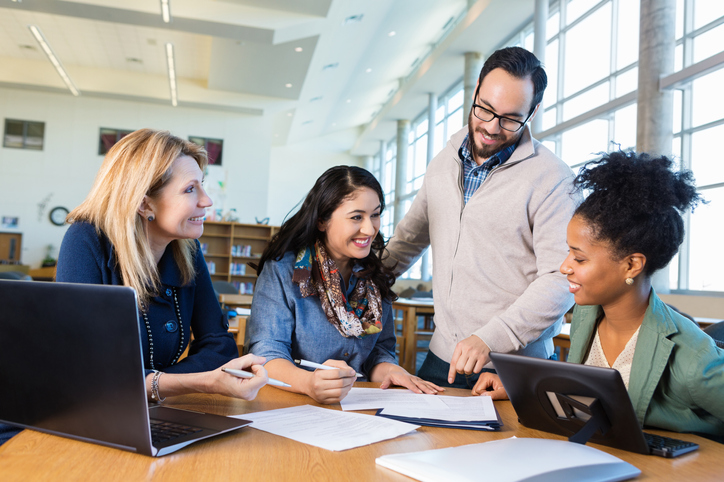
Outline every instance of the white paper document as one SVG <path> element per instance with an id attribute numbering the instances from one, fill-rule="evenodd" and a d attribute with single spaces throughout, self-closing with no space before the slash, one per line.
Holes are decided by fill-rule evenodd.
<path id="1" fill-rule="evenodd" d="M 497 414 L 492 399 L 486 396 L 466 397 L 456 397 L 450 396 L 417 394 L 409 390 L 362 388 L 352 388 L 346 397 L 340 402 L 343 410 L 360 410 L 383 409 L 381 413 L 388 415 L 448 421 L 497 421 Z"/>
<path id="2" fill-rule="evenodd" d="M 443 396 L 437 395 L 429 397 L 434 397 L 437 403 L 424 405 L 419 404 L 406 406 L 400 404 L 392 406 L 385 406 L 381 413 L 387 415 L 439 420 L 444 421 L 497 421 L 497 414 L 492 399 L 487 396 L 463 397 Z"/>
<path id="3" fill-rule="evenodd" d="M 474 481 L 488 480 L 497 482 L 541 480 L 585 480 L 591 482 L 624 480 L 638 476 L 642 472 L 632 465 L 616 457 L 588 446 L 557 440 L 520 438 L 507 439 L 449 448 L 382 456 L 376 459 L 377 464 L 423 482 Z"/>
<path id="4" fill-rule="evenodd" d="M 362 446 L 397 437 L 418 429 L 418 425 L 411 424 L 369 415 L 349 413 L 307 405 L 238 415 L 233 417 L 253 421 L 250 427 L 288 438 L 300 442 L 333 451 L 340 451 Z"/>
<path id="5" fill-rule="evenodd" d="M 432 407 L 445 408 L 445 405 L 440 405 L 436 395 L 429 395 L 417 394 L 409 390 L 395 389 L 359 388 L 353 387 L 346 396 L 340 403 L 342 410 L 346 411 L 378 409 L 397 406 L 413 408 L 418 407 Z"/>

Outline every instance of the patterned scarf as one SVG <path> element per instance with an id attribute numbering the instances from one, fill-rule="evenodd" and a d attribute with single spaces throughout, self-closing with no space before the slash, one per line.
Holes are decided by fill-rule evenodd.
<path id="1" fill-rule="evenodd" d="M 349 300 L 347 300 L 341 283 L 341 279 L 335 261 L 328 257 L 323 245 L 318 240 L 313 249 L 308 247 L 298 252 L 294 267 L 293 282 L 299 285 L 302 297 L 318 295 L 328 321 L 345 337 L 353 336 L 360 338 L 382 331 L 381 314 L 381 295 L 375 284 L 371 280 L 358 279 Z"/>

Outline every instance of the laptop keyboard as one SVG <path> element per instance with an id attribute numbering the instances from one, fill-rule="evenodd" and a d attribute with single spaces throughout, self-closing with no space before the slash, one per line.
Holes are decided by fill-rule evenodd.
<path id="1" fill-rule="evenodd" d="M 152 443 L 156 444 L 157 443 L 167 442 L 176 438 L 202 431 L 200 428 L 173 423 L 165 421 L 150 419 Z"/>
<path id="2" fill-rule="evenodd" d="M 644 432 L 643 433 L 651 451 L 651 454 L 669 458 L 675 457 L 695 450 L 699 448 L 698 444 L 672 438 L 655 435 Z"/>

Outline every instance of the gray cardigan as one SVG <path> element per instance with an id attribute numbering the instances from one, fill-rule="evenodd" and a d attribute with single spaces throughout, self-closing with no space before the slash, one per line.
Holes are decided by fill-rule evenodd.
<path id="1" fill-rule="evenodd" d="M 391 254 L 388 265 L 398 262 L 396 273 L 401 274 L 411 266 L 428 246 L 432 246 L 433 270 L 433 287 L 436 329 L 429 348 L 439 357 L 449 363 L 457 343 L 473 334 L 477 335 L 495 352 L 517 352 L 531 356 L 548 357 L 553 353 L 552 337 L 559 333 L 564 313 L 573 305 L 566 278 L 559 273 L 559 267 L 567 255 L 566 228 L 580 197 L 572 194 L 573 173 L 565 163 L 532 137 L 527 126 L 518 146 L 507 162 L 494 169 L 465 206 L 463 200 L 462 177 L 463 168 L 458 152 L 468 130 L 466 126 L 451 137 L 447 145 L 430 163 L 422 186 L 409 211 L 398 225 L 388 247 Z"/>

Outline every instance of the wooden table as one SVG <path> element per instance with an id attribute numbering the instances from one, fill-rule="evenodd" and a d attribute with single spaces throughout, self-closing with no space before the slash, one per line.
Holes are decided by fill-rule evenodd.
<path id="1" fill-rule="evenodd" d="M 247 428 L 194 444 L 175 453 L 161 458 L 153 458 L 106 447 L 27 430 L 0 447 L 0 477 L 4 482 L 32 480 L 81 480 L 126 481 L 147 480 L 181 482 L 188 481 L 248 480 L 253 481 L 350 481 L 389 480 L 403 482 L 412 480 L 397 473 L 375 465 L 375 458 L 387 454 L 417 451 L 477 443 L 517 436 L 522 437 L 564 439 L 558 436 L 520 426 L 509 401 L 494 402 L 505 424 L 501 432 L 487 432 L 425 427 L 395 439 L 341 452 L 333 452 L 307 445 L 254 429 Z M 644 472 L 637 480 L 724 480 L 724 445 L 692 435 L 676 434 L 678 438 L 697 442 L 701 446 L 698 451 L 673 459 L 636 454 L 593 444 L 596 448 L 612 454 L 634 465 Z M 265 386 L 255 401 L 248 402 L 215 395 L 191 395 L 168 398 L 166 404 L 177 407 L 226 415 L 239 414 L 306 404 L 317 405 L 308 397 Z M 448 394 L 467 396 L 470 391 L 448 388 Z M 481 480 L 484 480 L 485 464 L 494 462 L 481 461 Z M 371 383 L 359 383 L 358 386 L 378 386 Z M 525 462 L 525 454 L 521 454 L 521 462 Z M 329 407 L 339 410 L 339 404 Z M 666 435 L 672 433 L 654 431 Z"/>
<path id="2" fill-rule="evenodd" d="M 52 267 L 46 267 L 34 269 L 30 269 L 28 273 L 35 281 L 54 281 L 56 274 L 56 267 L 54 266 Z"/>
<path id="3" fill-rule="evenodd" d="M 239 306 L 247 308 L 250 308 L 253 300 L 253 295 L 243 294 L 219 294 L 219 302 L 225 305 L 230 306 Z"/>
<path id="4" fill-rule="evenodd" d="M 416 374 L 416 359 L 418 316 L 423 315 L 434 315 L 434 309 L 432 297 L 429 301 L 414 300 L 401 298 L 393 303 L 393 309 L 401 311 L 402 315 L 400 319 L 402 323 L 402 342 L 399 348 L 400 358 L 400 365 L 410 373 Z M 399 319 L 395 316 L 396 324 Z"/>

